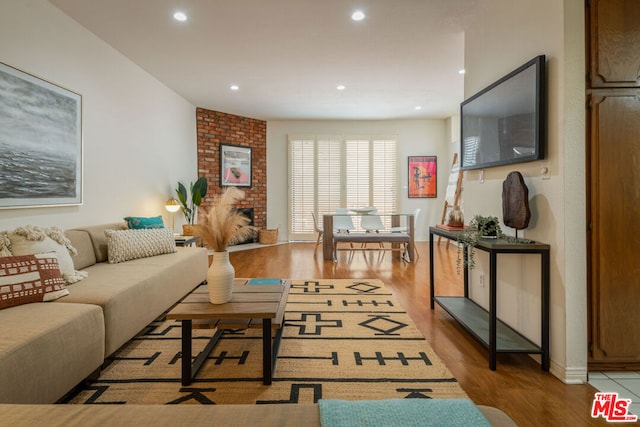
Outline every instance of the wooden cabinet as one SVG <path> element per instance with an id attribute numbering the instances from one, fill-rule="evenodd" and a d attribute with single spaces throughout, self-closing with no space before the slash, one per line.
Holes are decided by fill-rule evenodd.
<path id="1" fill-rule="evenodd" d="M 619 87 L 640 87 L 640 6 L 638 0 L 589 0 L 590 6 L 587 11 L 590 24 L 588 30 L 589 44 L 589 61 L 588 65 L 589 75 L 589 83 L 592 88 Z"/>
<path id="2" fill-rule="evenodd" d="M 621 90 L 591 94 L 590 134 L 591 150 L 590 154 L 591 272 L 591 295 L 592 361 L 624 364 L 634 362 L 640 363 L 640 265 L 638 258 L 640 251 L 640 90 Z"/>
<path id="3" fill-rule="evenodd" d="M 640 261 L 637 256 L 640 252 L 640 79 L 640 1 L 608 0 L 591 0 L 587 5 L 588 66 L 591 76 L 587 80 L 587 176 L 588 202 L 589 334 L 589 369 L 640 369 Z"/>

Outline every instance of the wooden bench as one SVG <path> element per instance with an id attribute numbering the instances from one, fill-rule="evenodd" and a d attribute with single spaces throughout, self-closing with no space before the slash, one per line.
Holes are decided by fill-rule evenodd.
<path id="1" fill-rule="evenodd" d="M 333 261 L 337 262 L 337 250 L 353 250 L 356 248 L 338 248 L 338 243 L 360 243 L 363 245 L 357 250 L 381 250 L 400 251 L 404 260 L 409 262 L 408 249 L 410 241 L 410 237 L 408 233 L 396 232 L 392 233 L 388 232 L 384 233 L 335 233 L 333 236 Z M 391 247 L 384 247 L 382 246 L 373 248 L 365 247 L 366 243 L 391 243 Z"/>

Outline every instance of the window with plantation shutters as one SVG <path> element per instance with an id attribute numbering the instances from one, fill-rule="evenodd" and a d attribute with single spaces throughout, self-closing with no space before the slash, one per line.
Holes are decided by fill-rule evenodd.
<path id="1" fill-rule="evenodd" d="M 301 240 L 315 238 L 312 212 L 316 214 L 319 224 L 322 222 L 322 214 L 333 212 L 340 207 L 352 207 L 375 206 L 380 213 L 392 213 L 396 211 L 397 201 L 397 143 L 395 138 L 324 136 L 309 136 L 289 135 L 289 175 L 290 179 L 289 192 L 289 235 L 291 240 Z M 382 217 L 386 227 L 390 226 L 390 217 Z M 354 217 L 356 228 L 360 222 Z"/>
<path id="2" fill-rule="evenodd" d="M 317 179 L 316 174 L 316 144 L 314 139 L 297 139 L 290 142 L 289 166 L 290 172 L 290 177 L 295 177 L 295 179 L 290 179 L 289 192 L 289 197 L 291 209 L 289 211 L 290 233 L 300 233 L 310 228 L 312 233 L 314 229 L 312 219 L 309 215 L 316 210 L 315 189 Z"/>

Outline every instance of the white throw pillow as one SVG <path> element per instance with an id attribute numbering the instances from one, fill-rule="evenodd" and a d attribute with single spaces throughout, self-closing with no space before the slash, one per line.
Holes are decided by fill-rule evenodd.
<path id="1" fill-rule="evenodd" d="M 63 278 L 67 284 L 75 283 L 88 276 L 88 273 L 75 270 L 71 254 L 77 254 L 76 250 L 65 236 L 62 230 L 56 227 L 48 228 L 42 228 L 35 226 L 26 226 L 18 228 L 8 235 L 11 243 L 11 253 L 14 255 L 22 255 L 37 254 L 49 252 L 55 252 Z"/>
<path id="2" fill-rule="evenodd" d="M 11 248 L 11 241 L 10 241 L 8 232 L 4 231 L 0 231 L 0 257 L 5 257 L 10 256 L 12 255 Z"/>
<path id="3" fill-rule="evenodd" d="M 169 228 L 164 228 L 160 229 L 140 229 L 118 230 L 105 230 L 105 234 L 107 238 L 108 254 L 108 259 L 109 263 L 117 263 L 135 259 L 176 252 L 175 240 L 173 235 L 173 231 Z"/>

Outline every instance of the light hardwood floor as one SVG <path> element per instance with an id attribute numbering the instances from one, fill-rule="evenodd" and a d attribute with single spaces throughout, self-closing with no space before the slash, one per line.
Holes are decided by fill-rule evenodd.
<path id="1" fill-rule="evenodd" d="M 543 370 L 530 356 L 499 354 L 497 371 L 488 370 L 487 349 L 481 345 L 438 306 L 432 311 L 429 307 L 428 265 L 428 242 L 417 242 L 420 258 L 414 263 L 404 263 L 389 251 L 382 256 L 376 251 L 354 253 L 350 260 L 348 252 L 339 252 L 339 262 L 323 261 L 321 245 L 314 253 L 315 243 L 290 243 L 231 253 L 230 258 L 238 277 L 276 277 L 297 279 L 320 278 L 379 278 L 391 289 L 410 316 L 469 396 L 475 403 L 499 408 L 509 415 L 520 426 L 575 426 L 608 425 L 602 418 L 595 420 L 589 416 L 595 389 L 589 385 L 567 385 Z M 456 250 L 454 245 L 447 246 L 444 241 L 435 248 L 437 290 L 439 294 L 462 295 L 462 279 L 456 272 Z"/>

